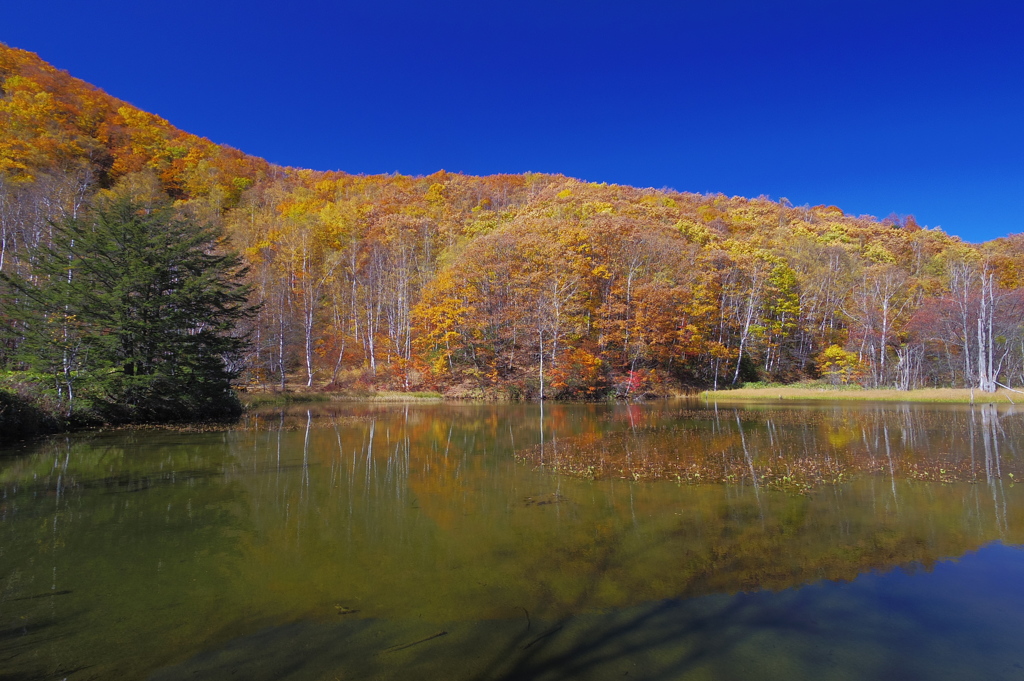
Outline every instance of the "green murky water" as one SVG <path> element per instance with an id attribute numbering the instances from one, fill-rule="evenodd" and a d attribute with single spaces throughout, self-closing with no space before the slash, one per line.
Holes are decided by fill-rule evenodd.
<path id="1" fill-rule="evenodd" d="M 1024 412 L 977 407 L 842 405 L 730 406 L 674 402 L 641 405 L 503 405 L 317 405 L 255 415 L 224 432 L 123 431 L 59 438 L 0 453 L 0 679 L 819 679 L 1024 679 L 1024 491 Z"/>

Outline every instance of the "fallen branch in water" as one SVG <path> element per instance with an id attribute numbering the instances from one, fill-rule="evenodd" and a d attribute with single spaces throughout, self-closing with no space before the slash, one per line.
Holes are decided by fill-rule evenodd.
<path id="1" fill-rule="evenodd" d="M 525 650 L 529 648 L 540 641 L 556 633 L 562 629 L 562 625 L 557 627 L 553 628 L 535 638 L 523 647 L 522 650 Z"/>
<path id="2" fill-rule="evenodd" d="M 28 596 L 17 597 L 9 600 L 15 601 L 37 599 L 41 598 L 71 594 L 72 590 L 63 590 L 59 591 L 54 591 Z"/>
<path id="3" fill-rule="evenodd" d="M 448 631 L 442 631 L 427 637 L 407 644 L 394 646 L 384 649 L 382 653 L 394 652 L 398 651 L 423 643 L 442 636 L 447 635 Z"/>

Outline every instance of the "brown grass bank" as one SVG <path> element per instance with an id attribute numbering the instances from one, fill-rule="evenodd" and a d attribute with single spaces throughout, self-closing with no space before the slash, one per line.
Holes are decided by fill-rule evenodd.
<path id="1" fill-rule="evenodd" d="M 711 401 L 780 400 L 809 400 L 830 401 L 841 400 L 897 402 L 985 404 L 989 403 L 1024 404 L 1024 393 L 1010 391 L 1002 388 L 995 393 L 984 393 L 978 390 L 945 388 L 930 388 L 905 391 L 892 389 L 864 389 L 845 387 L 758 386 L 728 390 L 706 391 L 700 394 L 701 398 Z"/>

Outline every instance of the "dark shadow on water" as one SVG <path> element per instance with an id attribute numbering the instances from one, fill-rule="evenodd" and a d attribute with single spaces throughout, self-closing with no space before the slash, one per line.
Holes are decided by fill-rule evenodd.
<path id="1" fill-rule="evenodd" d="M 153 680 L 246 678 L 255 681 L 275 679 L 463 679 L 481 681 L 600 679 L 647 679 L 653 681 L 694 678 L 735 679 L 1009 679 L 1024 677 L 1024 651 L 1014 642 L 1024 628 L 1024 592 L 1019 585 L 1022 569 L 1021 550 L 995 545 L 965 557 L 963 563 L 943 562 L 933 571 L 870 573 L 850 583 L 821 583 L 798 589 L 661 601 L 619 610 L 582 611 L 555 618 L 527 612 L 509 619 L 441 622 L 344 619 L 340 622 L 300 621 L 258 632 L 154 674 Z M 950 594 L 965 570 L 976 580 L 968 593 Z"/>
<path id="2" fill-rule="evenodd" d="M 34 618 L 30 625 L 9 627 L 0 631 L 0 681 L 41 681 L 53 679 L 76 678 L 77 673 L 86 670 L 89 666 L 79 666 L 72 668 L 62 668 L 55 670 L 44 670 L 42 665 L 33 664 L 32 659 L 37 648 L 45 645 L 58 643 L 69 636 L 65 633 L 56 633 L 58 622 L 54 619 Z M 21 671 L 10 671 L 20 667 Z M 40 598 L 49 594 L 32 597 Z"/>
<path id="3" fill-rule="evenodd" d="M 679 678 L 708 660 L 719 659 L 765 625 L 798 633 L 806 630 L 806 623 L 788 616 L 786 606 L 745 594 L 662 601 L 620 610 L 595 611 L 587 606 L 607 570 L 641 558 L 635 554 L 624 555 L 617 541 L 605 541 L 588 575 L 575 575 L 585 583 L 576 602 L 557 606 L 564 614 L 532 612 L 520 607 L 521 615 L 506 619 L 436 622 L 344 618 L 341 622 L 298 621 L 247 636 L 152 675 L 153 680 L 245 678 L 255 681 L 276 679 L 387 678 L 494 680 L 619 678 L 625 673 L 632 678 L 659 679 Z"/>

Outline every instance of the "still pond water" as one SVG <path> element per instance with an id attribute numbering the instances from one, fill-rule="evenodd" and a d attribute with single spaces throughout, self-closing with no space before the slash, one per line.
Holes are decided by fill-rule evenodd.
<path id="1" fill-rule="evenodd" d="M 132 430 L 61 437 L 0 451 L 0 679 L 807 679 L 1024 679 L 1024 485 L 1024 411 L 981 406 L 744 405 L 663 402 L 643 405 L 545 405 L 333 404 L 251 414 L 233 428 L 207 432 Z"/>

